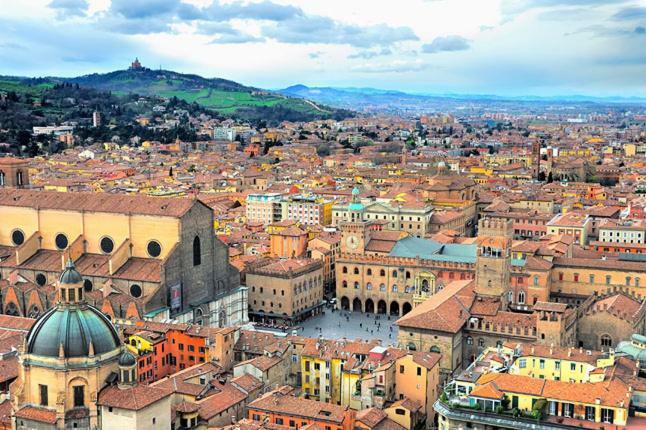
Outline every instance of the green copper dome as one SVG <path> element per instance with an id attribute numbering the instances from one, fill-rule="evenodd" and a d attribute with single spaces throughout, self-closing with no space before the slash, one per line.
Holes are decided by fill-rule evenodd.
<path id="1" fill-rule="evenodd" d="M 121 343 L 117 333 L 111 322 L 98 309 L 86 304 L 76 306 L 58 306 L 48 311 L 39 318 L 30 331 L 27 338 L 27 353 L 47 357 L 59 357 L 61 344 L 66 358 L 79 357 L 89 357 L 91 343 L 94 355 L 110 352 L 120 348 Z"/>
<path id="2" fill-rule="evenodd" d="M 130 352 L 126 350 L 120 355 L 118 362 L 119 365 L 124 367 L 128 367 L 135 366 L 137 362 L 136 357 Z"/>
<path id="3" fill-rule="evenodd" d="M 70 258 L 68 260 L 65 269 L 61 274 L 59 278 L 59 284 L 63 284 L 67 285 L 74 284 L 78 284 L 83 282 L 83 279 L 80 273 L 76 270 L 74 265 Z"/>

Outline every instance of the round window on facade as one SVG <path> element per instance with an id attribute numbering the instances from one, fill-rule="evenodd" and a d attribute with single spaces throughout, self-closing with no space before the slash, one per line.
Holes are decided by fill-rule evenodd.
<path id="1" fill-rule="evenodd" d="M 142 293 L 142 290 L 140 286 L 136 284 L 132 284 L 130 288 L 130 293 L 133 297 L 137 298 L 141 297 Z"/>
<path id="2" fill-rule="evenodd" d="M 38 286 L 43 286 L 46 284 L 47 280 L 45 275 L 41 273 L 40 273 L 38 274 L 37 274 L 35 279 Z"/>
<path id="3" fill-rule="evenodd" d="M 24 244 L 25 238 L 24 234 L 21 230 L 17 229 L 12 232 L 12 242 L 17 246 Z"/>
<path id="4" fill-rule="evenodd" d="M 87 292 L 91 292 L 93 288 L 93 284 L 91 280 L 89 279 L 85 279 L 83 284 L 84 286 L 84 290 Z"/>
<path id="5" fill-rule="evenodd" d="M 152 240 L 148 243 L 147 247 L 147 251 L 150 256 L 154 258 L 158 257 L 161 253 L 161 246 L 158 241 Z"/>
<path id="6" fill-rule="evenodd" d="M 56 235 L 55 239 L 55 243 L 56 247 L 60 250 L 63 250 L 67 248 L 68 244 L 68 239 L 66 235 L 61 233 L 60 233 Z"/>
<path id="7" fill-rule="evenodd" d="M 112 239 L 108 237 L 103 237 L 100 242 L 100 247 L 102 252 L 106 254 L 109 254 L 113 251 L 114 247 L 114 243 Z"/>

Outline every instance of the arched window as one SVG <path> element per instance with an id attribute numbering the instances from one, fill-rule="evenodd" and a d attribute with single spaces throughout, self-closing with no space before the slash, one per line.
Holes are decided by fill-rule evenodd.
<path id="1" fill-rule="evenodd" d="M 197 266 L 201 264 L 201 245 L 199 236 L 195 236 L 193 243 L 193 266 Z"/>
<path id="2" fill-rule="evenodd" d="M 467 345 L 473 345 L 473 338 L 471 336 L 467 336 L 466 341 Z"/>
<path id="3" fill-rule="evenodd" d="M 601 336 L 600 341 L 602 347 L 612 347 L 612 339 L 609 335 L 605 334 Z"/>
<path id="4" fill-rule="evenodd" d="M 347 281 L 344 280 L 342 283 L 342 287 L 345 288 L 347 288 Z"/>
<path id="5" fill-rule="evenodd" d="M 343 266 L 342 268 L 342 272 L 343 274 L 347 274 L 348 272 L 348 270 L 346 266 Z"/>
<path id="6" fill-rule="evenodd" d="M 483 338 L 480 338 L 478 341 L 478 345 L 479 347 L 483 347 L 485 346 L 485 342 Z"/>
<path id="7" fill-rule="evenodd" d="M 522 291 L 521 290 L 518 294 L 518 303 L 520 304 L 524 304 L 525 302 L 525 293 Z"/>
<path id="8" fill-rule="evenodd" d="M 359 282 L 356 282 L 355 280 L 354 285 L 354 289 L 359 289 L 360 287 Z"/>
<path id="9" fill-rule="evenodd" d="M 366 289 L 368 290 L 372 290 L 372 285 L 369 281 L 366 285 Z"/>
<path id="10" fill-rule="evenodd" d="M 359 270 L 356 266 L 353 271 L 354 274 L 357 275 L 359 274 Z"/>
<path id="11" fill-rule="evenodd" d="M 411 278 L 411 274 L 410 271 L 406 271 L 405 275 L 406 279 L 410 279 Z"/>
<path id="12" fill-rule="evenodd" d="M 380 271 L 380 276 L 383 276 L 381 277 L 385 276 L 385 271 L 386 270 L 382 269 Z"/>
<path id="13" fill-rule="evenodd" d="M 384 283 L 381 283 L 379 289 L 381 291 L 385 291 L 386 289 L 386 287 Z"/>
<path id="14" fill-rule="evenodd" d="M 397 276 L 397 272 L 398 271 L 394 270 L 392 272 L 392 277 L 396 278 Z"/>
<path id="15" fill-rule="evenodd" d="M 2 171 L 0 171 L 0 186 L 4 186 L 5 184 L 5 173 Z"/>
<path id="16" fill-rule="evenodd" d="M 23 184 L 23 172 L 19 170 L 16 174 L 16 183 L 18 186 L 22 186 Z"/>
<path id="17" fill-rule="evenodd" d="M 373 275 L 372 274 L 372 270 L 369 268 L 368 267 L 366 274 L 369 276 Z"/>
<path id="18" fill-rule="evenodd" d="M 435 353 L 440 353 L 441 351 L 439 347 L 435 345 L 431 347 L 430 348 L 430 352 Z"/>
<path id="19" fill-rule="evenodd" d="M 392 288 L 392 292 L 395 293 L 399 292 L 398 291 L 398 288 L 396 284 L 393 284 Z"/>
<path id="20" fill-rule="evenodd" d="M 513 292 L 511 291 L 508 292 L 508 297 L 507 299 L 509 303 L 513 303 Z"/>
<path id="21" fill-rule="evenodd" d="M 20 316 L 20 312 L 14 302 L 9 302 L 6 307 L 4 313 L 7 315 L 16 316 Z"/>

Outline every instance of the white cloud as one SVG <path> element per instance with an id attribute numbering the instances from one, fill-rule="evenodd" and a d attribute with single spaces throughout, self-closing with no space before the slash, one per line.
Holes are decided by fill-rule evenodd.
<path id="1" fill-rule="evenodd" d="M 146 64 L 241 81 L 252 86 L 275 88 L 302 82 L 311 85 L 370 86 L 432 92 L 439 91 L 515 94 L 572 92 L 596 94 L 646 94 L 644 80 L 638 73 L 644 64 L 643 47 L 646 42 L 642 9 L 632 0 L 408 0 L 404 2 L 356 0 L 86 0 L 66 0 L 24 0 L 3 4 L 0 38 L 0 56 L 13 59 L 0 65 L 0 74 L 63 75 L 107 71 L 127 66 L 133 56 L 139 56 Z"/>

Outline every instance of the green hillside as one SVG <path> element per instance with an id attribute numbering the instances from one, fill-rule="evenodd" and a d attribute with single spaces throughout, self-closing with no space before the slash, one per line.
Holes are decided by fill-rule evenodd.
<path id="1" fill-rule="evenodd" d="M 168 98 L 176 97 L 190 103 L 196 103 L 207 108 L 215 110 L 224 115 L 231 115 L 242 119 L 276 121 L 286 120 L 303 121 L 324 118 L 342 118 L 350 115 L 349 111 L 343 111 L 314 103 L 308 100 L 286 96 L 281 94 L 245 86 L 232 81 L 216 78 L 208 79 L 197 75 L 185 74 L 164 70 L 143 69 L 134 70 L 121 70 L 103 74 L 93 74 L 69 79 L 51 78 L 53 81 L 77 84 L 81 86 L 119 94 L 135 94 Z"/>

